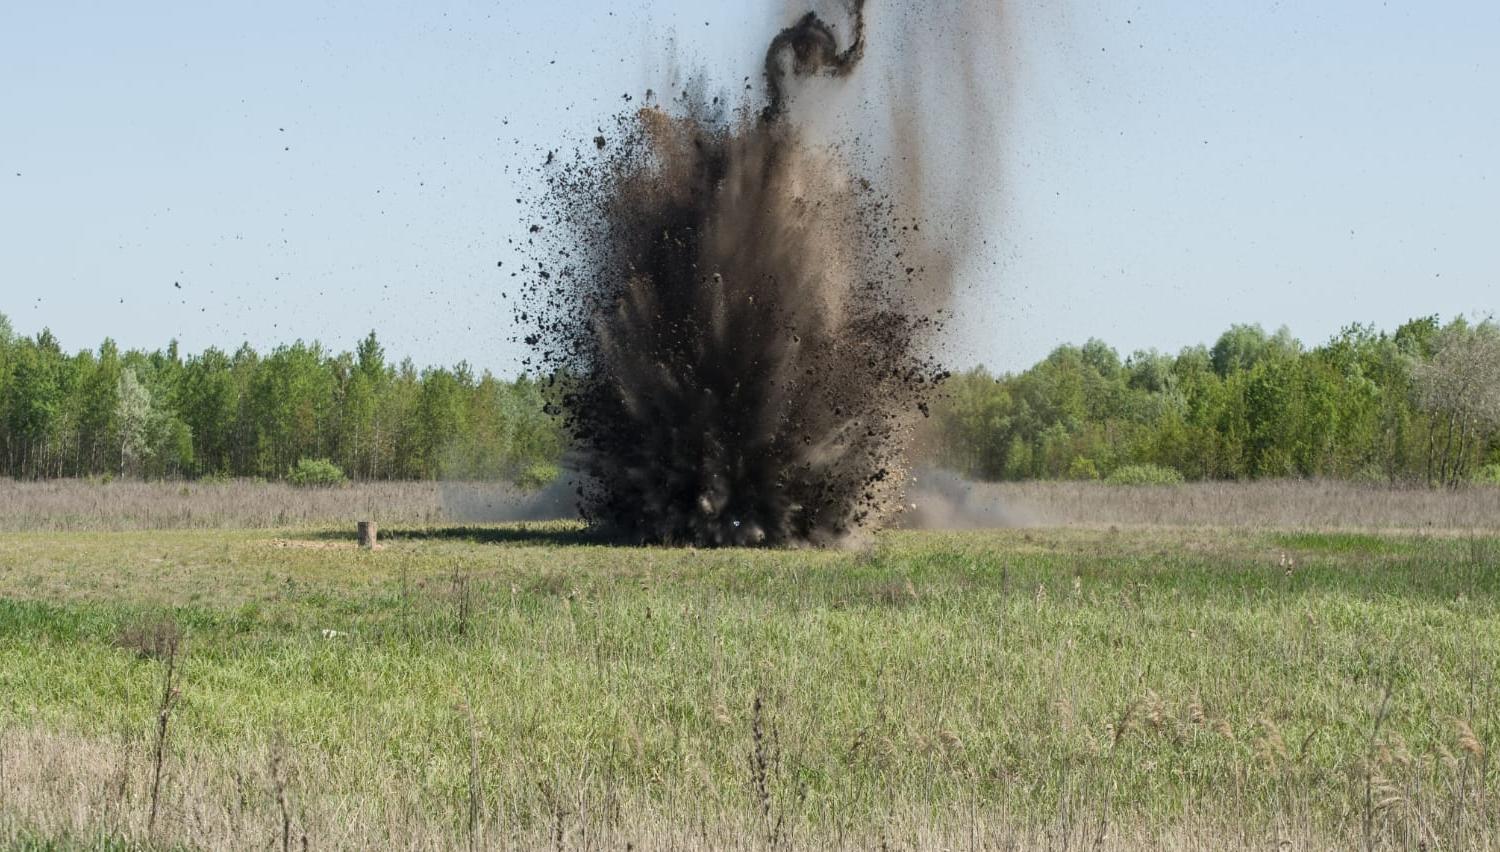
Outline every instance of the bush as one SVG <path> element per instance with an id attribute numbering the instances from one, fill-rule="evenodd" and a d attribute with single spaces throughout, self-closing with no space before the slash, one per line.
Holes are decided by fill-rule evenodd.
<path id="1" fill-rule="evenodd" d="M 304 459 L 300 460 L 289 473 L 288 480 L 292 485 L 299 487 L 333 487 L 344 483 L 347 479 L 343 471 L 328 459 Z"/>
<path id="2" fill-rule="evenodd" d="M 1170 485 L 1181 484 L 1185 478 L 1175 468 L 1150 464 L 1124 465 L 1112 472 L 1106 480 L 1107 483 L 1115 485 Z"/>
<path id="3" fill-rule="evenodd" d="M 1090 458 L 1079 456 L 1073 459 L 1069 466 L 1067 478 L 1071 480 L 1098 480 L 1100 476 L 1096 463 Z"/>
<path id="4" fill-rule="evenodd" d="M 554 464 L 539 462 L 528 466 L 516 477 L 516 486 L 524 491 L 538 491 L 550 484 L 560 475 L 560 468 Z"/>
<path id="5" fill-rule="evenodd" d="M 1500 463 L 1491 463 L 1481 467 L 1474 473 L 1473 480 L 1476 484 L 1485 485 L 1500 486 Z"/>

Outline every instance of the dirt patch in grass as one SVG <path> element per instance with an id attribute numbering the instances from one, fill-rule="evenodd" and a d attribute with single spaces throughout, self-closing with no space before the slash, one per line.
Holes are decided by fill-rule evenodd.
<path id="1" fill-rule="evenodd" d="M 268 541 L 266 545 L 280 549 L 355 551 L 360 549 L 356 541 L 337 541 L 306 539 L 296 539 L 276 538 Z M 378 550 L 385 549 L 386 545 L 377 543 L 373 549 Z"/>

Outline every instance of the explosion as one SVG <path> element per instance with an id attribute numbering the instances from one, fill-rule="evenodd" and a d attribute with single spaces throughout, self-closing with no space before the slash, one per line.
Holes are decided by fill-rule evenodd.
<path id="1" fill-rule="evenodd" d="M 938 320 L 915 296 L 925 275 L 922 222 L 906 217 L 834 147 L 810 144 L 787 117 L 788 84 L 795 78 L 852 74 L 864 51 L 864 3 L 851 8 L 852 38 L 841 51 L 833 28 L 811 12 L 775 37 L 764 60 L 768 103 L 759 111 L 685 93 L 668 108 L 653 103 L 617 118 L 613 129 L 567 159 L 548 155 L 538 223 L 532 225 L 531 283 L 518 311 L 539 365 L 559 387 L 581 512 L 594 527 L 625 541 L 699 546 L 827 545 L 884 522 L 899 508 L 912 432 L 944 374 L 928 353 Z"/>

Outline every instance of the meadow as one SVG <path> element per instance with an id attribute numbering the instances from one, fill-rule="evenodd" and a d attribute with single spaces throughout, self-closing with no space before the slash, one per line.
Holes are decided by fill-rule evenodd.
<path id="1" fill-rule="evenodd" d="M 1011 529 L 885 532 L 844 550 L 706 551 L 601 546 L 572 523 L 464 524 L 412 496 L 373 552 L 354 548 L 349 518 L 371 494 L 305 497 L 346 503 L 235 518 L 231 491 L 216 518 L 149 530 L 141 510 L 105 496 L 117 523 L 18 523 L 40 496 L 10 484 L 0 545 L 0 841 L 13 848 L 412 849 L 1500 849 L 1497 664 L 1500 659 L 1500 515 L 1484 514 L 1491 492 L 1316 492 L 1328 486 L 1270 483 L 1228 492 L 1063 485 L 1032 494 L 1026 525 Z"/>

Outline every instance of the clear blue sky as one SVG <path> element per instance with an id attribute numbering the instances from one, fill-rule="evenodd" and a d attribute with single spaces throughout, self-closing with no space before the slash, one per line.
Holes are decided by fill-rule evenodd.
<path id="1" fill-rule="evenodd" d="M 520 354 L 509 338 L 507 238 L 519 234 L 516 172 L 537 147 L 585 137 L 631 93 L 661 86 L 673 66 L 697 67 L 729 86 L 755 71 L 766 41 L 789 13 L 781 0 L 439 2 L 83 3 L 7 3 L 0 12 L 0 308 L 24 334 L 49 325 L 70 349 L 92 347 L 108 334 L 125 346 L 156 347 L 176 336 L 188 350 L 315 338 L 344 349 L 375 327 L 392 354 L 513 371 Z M 1285 3 L 1171 0 L 1148 3 L 1012 3 L 1013 87 L 1005 108 L 1004 213 L 991 226 L 1002 262 L 968 276 L 951 359 L 1020 369 L 1062 342 L 1101 337 L 1125 351 L 1210 340 L 1232 321 L 1282 325 L 1314 343 L 1356 319 L 1389 327 L 1411 316 L 1500 311 L 1500 4 L 1475 0 Z"/>

